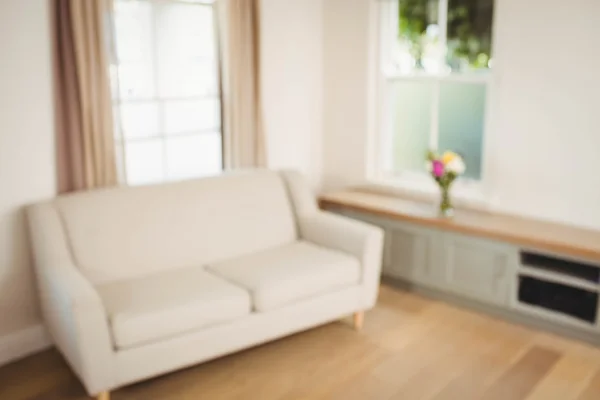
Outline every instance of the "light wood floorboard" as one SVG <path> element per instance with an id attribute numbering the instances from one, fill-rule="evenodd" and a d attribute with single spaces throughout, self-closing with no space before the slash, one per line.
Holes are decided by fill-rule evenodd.
<path id="1" fill-rule="evenodd" d="M 365 314 L 363 330 L 353 330 L 351 315 L 347 320 L 334 323 L 187 369 L 111 392 L 111 400 L 283 399 L 384 400 L 477 400 L 600 400 L 600 349 L 588 345 L 519 326 L 389 287 L 383 285 L 377 306 Z M 0 400 L 88 400 L 81 385 L 55 350 L 49 350 L 0 368 Z"/>

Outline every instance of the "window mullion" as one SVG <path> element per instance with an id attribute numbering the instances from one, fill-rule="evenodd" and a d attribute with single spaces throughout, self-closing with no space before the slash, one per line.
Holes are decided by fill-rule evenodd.
<path id="1" fill-rule="evenodd" d="M 448 11 L 448 0 L 439 0 L 438 7 L 438 25 L 440 29 L 440 42 L 445 50 L 447 47 L 447 33 Z"/>
<path id="2" fill-rule="evenodd" d="M 394 45 L 398 39 L 399 32 L 398 28 L 399 24 L 399 5 L 399 1 L 385 2 L 380 6 L 382 10 L 382 24 L 381 35 L 383 39 L 381 45 L 381 56 L 380 61 L 383 66 L 387 67 L 391 66 L 393 62 L 392 57 L 393 49 Z"/>
<path id="3" fill-rule="evenodd" d="M 433 95 L 432 97 L 433 101 L 431 113 L 430 147 L 434 150 L 438 150 L 439 142 L 439 123 L 440 101 L 440 95 L 441 79 L 435 79 L 433 83 Z M 441 60 L 438 60 L 440 64 L 444 65 L 446 62 L 447 40 L 448 7 L 449 0 L 439 0 L 438 5 L 438 23 L 440 35 L 439 40 L 443 50 Z"/>
<path id="4" fill-rule="evenodd" d="M 439 129 L 440 91 L 440 86 L 441 84 L 439 79 L 434 79 L 432 85 L 433 94 L 432 95 L 431 120 L 429 144 L 431 150 L 438 150 L 439 140 Z"/>
<path id="5" fill-rule="evenodd" d="M 160 49 L 159 26 L 159 14 L 163 11 L 162 6 L 158 0 L 151 0 L 152 8 L 152 25 L 151 29 L 152 33 L 152 59 L 154 75 L 154 82 L 155 98 L 157 102 L 157 112 L 159 136 L 161 140 L 163 180 L 167 180 L 168 174 L 167 149 L 167 143 L 164 113 L 164 103 L 160 89 L 160 57 L 159 53 Z"/>

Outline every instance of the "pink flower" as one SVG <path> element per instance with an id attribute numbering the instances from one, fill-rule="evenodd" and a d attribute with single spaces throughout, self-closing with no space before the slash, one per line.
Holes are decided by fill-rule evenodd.
<path id="1" fill-rule="evenodd" d="M 433 164 L 432 172 L 435 177 L 438 178 L 442 177 L 442 176 L 444 173 L 444 165 L 442 161 L 438 160 L 433 160 L 432 164 Z"/>

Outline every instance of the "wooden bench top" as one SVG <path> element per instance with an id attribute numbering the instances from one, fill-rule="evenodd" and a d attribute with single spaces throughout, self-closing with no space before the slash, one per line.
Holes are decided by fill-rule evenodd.
<path id="1" fill-rule="evenodd" d="M 367 213 L 374 215 L 424 226 L 493 239 L 517 245 L 600 262 L 600 232 L 567 225 L 496 213 L 457 209 L 453 218 L 446 219 L 437 217 L 437 208 L 433 204 L 386 194 L 368 192 L 360 189 L 351 189 L 342 191 L 320 195 L 319 202 L 322 209 L 345 209 Z"/>

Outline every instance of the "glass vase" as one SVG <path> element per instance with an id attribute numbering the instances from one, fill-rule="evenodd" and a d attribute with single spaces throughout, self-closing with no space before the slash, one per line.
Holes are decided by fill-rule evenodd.
<path id="1" fill-rule="evenodd" d="M 441 196 L 439 206 L 439 213 L 440 217 L 445 218 L 451 218 L 454 214 L 454 209 L 451 201 L 450 194 L 450 189 L 449 185 L 447 186 L 440 186 Z"/>

